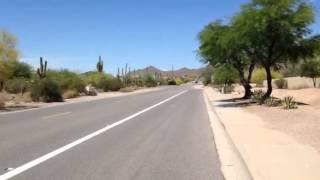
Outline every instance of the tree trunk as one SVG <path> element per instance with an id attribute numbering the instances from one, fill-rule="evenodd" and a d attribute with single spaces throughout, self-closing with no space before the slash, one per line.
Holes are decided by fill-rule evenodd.
<path id="1" fill-rule="evenodd" d="M 2 81 L 0 81 L 0 92 L 3 90 L 4 86 L 4 82 Z"/>
<path id="2" fill-rule="evenodd" d="M 265 66 L 267 82 L 267 92 L 265 93 L 263 97 L 263 101 L 270 97 L 272 92 L 272 77 L 271 70 L 270 66 Z"/>
<path id="3" fill-rule="evenodd" d="M 316 78 L 313 78 L 313 83 L 315 89 L 317 85 L 316 84 Z"/>
<path id="4" fill-rule="evenodd" d="M 243 86 L 245 90 L 245 95 L 244 93 L 243 99 L 247 99 L 251 98 L 252 93 L 251 90 L 252 88 L 249 81 L 245 79 L 244 74 L 243 72 L 239 72 L 240 78 L 240 82 L 242 86 Z"/>

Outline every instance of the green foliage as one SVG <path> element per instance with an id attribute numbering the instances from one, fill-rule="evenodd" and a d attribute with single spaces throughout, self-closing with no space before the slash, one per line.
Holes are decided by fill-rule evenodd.
<path id="1" fill-rule="evenodd" d="M 273 68 L 278 68 L 287 61 L 296 62 L 299 58 L 303 58 L 314 55 L 314 43 L 310 43 L 308 42 L 313 41 L 314 37 L 308 38 L 311 32 L 309 27 L 314 21 L 314 10 L 311 4 L 304 0 L 252 0 L 252 1 L 243 6 L 240 13 L 239 13 L 234 17 L 233 22 L 238 28 L 238 32 L 243 37 L 242 40 L 251 48 L 252 52 L 251 52 L 256 58 L 257 63 L 265 68 L 269 72 Z M 268 77 L 268 90 L 264 97 L 269 97 L 272 92 L 272 78 Z"/>
<path id="2" fill-rule="evenodd" d="M 119 91 L 122 87 L 123 89 L 124 85 L 121 80 L 120 80 L 116 78 L 114 78 L 110 79 L 111 82 L 110 91 Z"/>
<path id="3" fill-rule="evenodd" d="M 288 84 L 287 80 L 283 79 L 278 79 L 274 81 L 274 82 L 278 89 L 288 89 Z"/>
<path id="4" fill-rule="evenodd" d="M 205 69 L 202 73 L 202 77 L 204 78 L 204 85 L 207 85 L 212 83 L 213 73 L 214 73 L 214 69 L 211 65 L 207 65 Z"/>
<path id="5" fill-rule="evenodd" d="M 80 75 L 74 72 L 67 70 L 58 70 L 60 71 L 53 70 L 49 70 L 47 73 L 47 77 L 53 80 L 58 83 L 58 84 L 63 91 L 70 90 L 74 90 L 78 92 L 79 93 L 84 92 L 85 85 L 85 81 L 82 79 Z"/>
<path id="6" fill-rule="evenodd" d="M 301 76 L 308 77 L 313 79 L 314 87 L 316 87 L 316 78 L 320 77 L 320 60 L 316 59 L 311 59 L 313 60 L 306 61 L 303 65 L 302 63 L 301 70 Z"/>
<path id="7" fill-rule="evenodd" d="M 30 84 L 26 79 L 22 78 L 15 78 L 17 79 L 12 79 L 5 82 L 5 87 L 4 87 L 7 92 L 10 93 L 16 94 L 20 93 L 23 94 L 29 89 L 30 85 Z"/>
<path id="8" fill-rule="evenodd" d="M 37 102 L 41 101 L 46 102 L 61 102 L 63 101 L 62 92 L 60 88 L 58 83 L 53 80 L 49 78 L 44 78 L 34 82 L 31 87 L 31 95 L 30 95 L 33 101 Z"/>
<path id="9" fill-rule="evenodd" d="M 157 86 L 157 82 L 152 75 L 148 74 L 144 77 L 144 85 L 147 87 L 156 87 Z"/>
<path id="10" fill-rule="evenodd" d="M 17 44 L 17 40 L 15 36 L 10 33 L 6 31 L 0 31 L 0 61 L 17 61 L 18 59 L 19 53 L 17 49 L 16 48 Z"/>
<path id="11" fill-rule="evenodd" d="M 37 73 L 40 79 L 45 78 L 46 77 L 47 69 L 47 63 L 46 59 L 44 65 L 43 63 L 43 59 L 44 58 L 40 57 L 40 66 L 37 70 Z"/>
<path id="12" fill-rule="evenodd" d="M 282 102 L 284 109 L 296 109 L 297 107 L 297 103 L 292 96 L 286 96 L 282 101 Z"/>
<path id="13" fill-rule="evenodd" d="M 239 80 L 239 75 L 235 68 L 229 65 L 222 65 L 224 66 L 220 66 L 214 69 L 214 84 L 223 85 L 230 85 L 234 83 Z"/>
<path id="14" fill-rule="evenodd" d="M 95 72 L 91 72 L 93 73 L 88 74 L 85 78 L 86 83 L 89 84 L 90 84 L 95 87 L 100 89 L 104 89 L 104 87 L 106 83 L 107 79 L 111 79 L 112 77 L 110 75 L 102 73 Z"/>
<path id="15" fill-rule="evenodd" d="M 12 73 L 11 78 L 23 78 L 30 79 L 32 76 L 32 67 L 28 64 L 23 62 L 13 61 L 11 63 L 10 61 L 12 68 Z"/>
<path id="16" fill-rule="evenodd" d="M 177 85 L 176 81 L 174 80 L 168 80 L 168 85 Z"/>
<path id="17" fill-rule="evenodd" d="M 252 82 L 257 84 L 258 85 L 262 85 L 264 80 L 266 80 L 266 71 L 263 69 L 259 68 L 259 69 L 254 70 L 252 76 Z M 280 79 L 284 76 L 279 72 L 273 71 L 270 73 L 272 74 L 272 78 L 275 79 Z"/>
<path id="18" fill-rule="evenodd" d="M 184 84 L 184 83 L 183 79 L 179 78 L 176 78 L 175 81 L 176 81 L 176 85 L 180 85 Z"/>

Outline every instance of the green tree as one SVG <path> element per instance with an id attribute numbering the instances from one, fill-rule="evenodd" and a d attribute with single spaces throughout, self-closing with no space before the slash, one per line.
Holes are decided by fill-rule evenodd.
<path id="1" fill-rule="evenodd" d="M 309 49 L 304 47 L 307 41 L 305 37 L 309 35 L 311 31 L 308 27 L 314 22 L 314 11 L 311 4 L 303 0 L 251 0 L 253 1 L 243 6 L 241 11 L 234 20 L 240 24 L 238 31 L 241 35 L 247 39 L 247 43 L 254 49 L 253 54 L 266 71 L 267 81 L 268 86 L 267 91 L 263 98 L 264 99 L 270 97 L 272 90 L 272 77 L 271 72 L 272 68 L 278 68 L 287 61 L 293 61 L 310 54 L 313 51 L 302 51 L 302 49 Z"/>
<path id="2" fill-rule="evenodd" d="M 222 21 L 216 21 L 206 26 L 202 32 L 200 32 L 199 36 L 200 46 L 198 52 L 201 57 L 201 61 L 205 63 L 210 63 L 213 67 L 217 66 L 226 65 L 230 65 L 238 71 L 240 82 L 245 89 L 245 93 L 244 98 L 248 98 L 252 95 L 251 88 L 252 88 L 250 84 L 252 73 L 255 67 L 255 63 L 254 59 L 250 58 L 245 50 L 246 49 L 246 45 L 242 39 L 238 32 L 237 26 L 232 25 L 225 25 L 220 22 Z"/>
<path id="3" fill-rule="evenodd" d="M 320 60 L 318 59 L 313 59 L 308 61 L 306 61 L 303 65 L 302 63 L 301 70 L 301 76 L 312 78 L 314 87 L 318 86 L 317 85 L 317 78 L 319 78 L 320 76 Z"/>
<path id="4" fill-rule="evenodd" d="M 15 37 L 10 33 L 5 31 L 0 31 L 0 90 L 1 92 L 4 86 L 4 82 L 11 77 L 13 72 L 11 64 L 10 65 L 9 61 L 17 61 L 18 57 L 18 52 L 16 48 L 17 41 Z"/>

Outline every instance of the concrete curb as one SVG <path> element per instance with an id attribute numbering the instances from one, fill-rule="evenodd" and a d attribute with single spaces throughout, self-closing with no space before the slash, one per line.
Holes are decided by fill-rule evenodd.
<path id="1" fill-rule="evenodd" d="M 208 113 L 213 134 L 215 141 L 216 146 L 221 164 L 221 170 L 226 180 L 254 180 L 247 166 L 240 153 L 234 144 L 230 136 L 226 130 L 220 118 L 216 112 L 213 106 L 210 102 L 210 99 L 204 89 L 203 94 Z"/>

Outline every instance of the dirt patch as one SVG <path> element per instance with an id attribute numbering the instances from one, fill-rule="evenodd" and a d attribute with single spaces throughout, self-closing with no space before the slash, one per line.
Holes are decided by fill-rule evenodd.
<path id="1" fill-rule="evenodd" d="M 301 143 L 312 146 L 320 153 L 320 114 L 318 110 L 311 106 L 299 106 L 299 108 L 294 110 L 284 110 L 278 107 L 253 106 L 250 106 L 242 108 L 246 111 L 258 115 L 268 126 L 270 128 L 284 132 L 292 136 Z"/>

